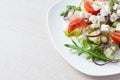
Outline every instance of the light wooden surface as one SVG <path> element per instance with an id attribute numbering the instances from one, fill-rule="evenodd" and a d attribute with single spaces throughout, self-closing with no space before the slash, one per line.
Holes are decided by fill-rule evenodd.
<path id="1" fill-rule="evenodd" d="M 73 68 L 67 63 L 66 63 L 53 46 L 50 40 L 47 29 L 47 19 L 46 17 L 48 9 L 56 0 L 0 0 L 0 80 L 120 80 L 120 75 L 111 76 L 107 77 L 93 77 L 85 75 L 81 73 Z"/>

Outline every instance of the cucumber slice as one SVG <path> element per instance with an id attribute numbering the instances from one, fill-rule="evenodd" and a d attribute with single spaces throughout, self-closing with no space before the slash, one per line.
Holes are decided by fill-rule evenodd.
<path id="1" fill-rule="evenodd" d="M 99 44 L 100 42 L 100 36 L 96 36 L 98 37 L 89 37 L 89 41 L 90 40 L 96 44 Z M 94 31 L 89 34 L 93 35 L 91 34 L 96 34 L 98 32 Z"/>
<path id="2" fill-rule="evenodd" d="M 104 48 L 104 52 L 105 56 L 111 59 L 113 59 L 115 54 L 117 50 L 117 47 L 115 46 L 108 46 L 108 48 L 107 46 L 105 50 Z"/>
<path id="3" fill-rule="evenodd" d="M 99 44 L 100 42 L 100 37 L 89 37 L 89 41 L 90 40 L 96 44 Z"/>
<path id="4" fill-rule="evenodd" d="M 113 55 L 113 50 L 109 47 L 105 50 L 104 51 L 105 56 L 111 59 L 113 58 L 112 53 Z"/>
<path id="5" fill-rule="evenodd" d="M 120 23 L 119 21 L 115 21 L 112 25 L 113 28 L 116 28 L 116 26 L 119 22 Z"/>

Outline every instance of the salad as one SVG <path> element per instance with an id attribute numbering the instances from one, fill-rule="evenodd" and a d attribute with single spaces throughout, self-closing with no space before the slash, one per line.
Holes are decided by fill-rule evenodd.
<path id="1" fill-rule="evenodd" d="M 96 64 L 100 66 L 102 66 L 108 63 L 115 63 L 120 62 L 120 59 L 116 57 L 120 48 L 120 0 L 82 0 L 79 5 L 80 6 L 68 5 L 67 4 L 66 10 L 64 10 L 61 14 L 61 15 L 68 24 L 64 32 L 67 37 L 72 40 L 72 44 L 65 44 L 66 47 L 70 48 L 70 52 L 75 51 L 78 55 L 79 56 L 83 54 L 86 54 L 86 58 L 87 60 L 91 60 Z"/>

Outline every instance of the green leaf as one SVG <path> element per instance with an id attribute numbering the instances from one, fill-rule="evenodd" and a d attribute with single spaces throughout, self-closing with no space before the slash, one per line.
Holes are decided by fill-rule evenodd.
<path id="1" fill-rule="evenodd" d="M 66 7 L 70 10 L 76 10 L 76 6 L 67 5 L 69 6 Z"/>
<path id="2" fill-rule="evenodd" d="M 64 44 L 64 46 L 65 46 L 72 49 L 77 50 L 79 48 L 75 46 L 70 44 Z"/>
<path id="3" fill-rule="evenodd" d="M 65 14 L 64 10 L 60 15 L 60 16 L 64 16 Z"/>
<path id="4" fill-rule="evenodd" d="M 70 37 L 71 37 L 71 36 L 68 31 L 68 30 L 67 28 L 64 32 L 65 36 Z"/>
<path id="5" fill-rule="evenodd" d="M 94 57 L 101 60 L 106 61 L 112 60 L 108 58 L 103 55 L 96 54 L 94 51 L 92 51 L 84 49 L 85 52 Z"/>
<path id="6" fill-rule="evenodd" d="M 80 48 L 78 50 L 78 56 L 82 55 L 82 54 L 86 52 L 84 51 Z"/>
<path id="7" fill-rule="evenodd" d="M 90 46 L 90 45 L 87 40 L 86 38 L 84 39 L 83 40 L 83 47 L 87 48 L 87 50 Z"/>
<path id="8" fill-rule="evenodd" d="M 81 8 L 79 7 L 76 8 L 77 11 L 81 11 Z"/>
<path id="9" fill-rule="evenodd" d="M 101 60 L 106 62 L 107 61 L 120 61 L 120 59 L 111 59 L 106 57 L 102 52 L 103 48 L 102 50 L 102 47 L 98 48 L 97 50 L 91 49 L 90 50 L 85 47 L 79 47 L 73 40 L 73 44 L 75 45 L 67 44 L 64 45 L 69 48 L 77 51 L 79 56 L 80 55 L 83 53 L 86 53 L 93 58 L 98 59 L 96 60 Z M 77 45 L 77 46 L 76 47 L 76 45 Z M 89 58 L 88 57 L 88 59 L 89 59 Z"/>
<path id="10" fill-rule="evenodd" d="M 110 10 L 113 11 L 113 8 L 115 0 L 110 0 Z"/>
<path id="11" fill-rule="evenodd" d="M 112 23 L 111 27 L 116 28 L 117 24 L 120 23 L 120 21 L 116 21 Z"/>
<path id="12" fill-rule="evenodd" d="M 81 35 L 82 34 L 81 30 L 76 28 L 76 29 L 71 32 L 70 33 L 71 36 L 73 36 L 77 37 Z"/>
<path id="13" fill-rule="evenodd" d="M 67 11 L 63 11 L 60 15 L 61 16 L 67 17 L 69 12 L 69 10 L 65 10 Z"/>
<path id="14" fill-rule="evenodd" d="M 86 57 L 87 60 L 90 60 L 92 57 L 93 59 L 93 57 L 89 55 L 89 56 Z"/>
<path id="15" fill-rule="evenodd" d="M 72 43 L 77 47 L 78 47 L 77 43 L 73 40 L 72 39 Z"/>
<path id="16" fill-rule="evenodd" d="M 79 51 L 78 54 L 78 56 L 83 55 L 81 54 L 85 52 Z"/>
<path id="17" fill-rule="evenodd" d="M 69 5 L 67 6 L 68 10 L 70 10 L 81 11 L 81 8 L 79 7 Z"/>
<path id="18" fill-rule="evenodd" d="M 81 5 L 83 1 L 81 1 L 80 5 L 78 7 L 73 5 L 68 5 L 66 6 L 66 10 L 61 13 L 60 16 L 64 16 L 64 17 L 68 16 L 68 13 L 73 10 L 76 11 L 81 11 Z"/>
<path id="19" fill-rule="evenodd" d="M 77 37 L 81 35 L 82 34 L 81 30 L 77 29 L 74 30 L 69 33 L 67 28 L 64 32 L 65 36 L 69 37 L 73 37 L 73 36 Z"/>

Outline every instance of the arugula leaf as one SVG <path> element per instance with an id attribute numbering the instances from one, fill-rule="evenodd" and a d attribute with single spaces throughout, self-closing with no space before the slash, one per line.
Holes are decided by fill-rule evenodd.
<path id="1" fill-rule="evenodd" d="M 70 44 L 64 44 L 64 46 L 65 46 L 72 49 L 77 50 L 79 48 L 75 46 Z"/>
<path id="2" fill-rule="evenodd" d="M 120 59 L 112 59 L 108 58 L 104 55 L 102 53 L 101 49 L 99 50 L 94 51 L 96 50 L 90 50 L 84 47 L 75 46 L 78 44 L 74 43 L 74 45 L 69 44 L 65 44 L 65 46 L 69 48 L 77 51 L 79 56 L 80 55 L 83 53 L 87 53 L 90 57 L 91 55 L 91 58 L 95 58 L 99 60 L 106 61 L 120 61 Z M 74 42 L 74 41 L 73 40 L 73 42 Z"/>
<path id="3" fill-rule="evenodd" d="M 69 10 L 65 10 L 67 11 L 63 11 L 60 15 L 61 16 L 67 17 L 67 16 L 69 12 Z"/>
<path id="4" fill-rule="evenodd" d="M 93 59 L 93 57 L 89 55 L 89 56 L 86 57 L 87 60 L 90 60 L 92 57 Z"/>
<path id="5" fill-rule="evenodd" d="M 65 8 L 67 8 L 65 12 L 64 10 L 60 15 L 60 16 L 64 16 L 64 17 L 68 16 L 68 13 L 73 10 L 76 11 L 81 11 L 81 8 L 79 7 L 69 5 Z"/>
<path id="6" fill-rule="evenodd" d="M 60 15 L 60 16 L 64 16 L 65 14 L 64 10 Z"/>
<path id="7" fill-rule="evenodd" d="M 72 43 L 77 47 L 78 47 L 77 43 L 73 40 L 72 39 Z"/>
<path id="8" fill-rule="evenodd" d="M 83 52 L 78 52 L 78 56 L 82 55 Z"/>
<path id="9" fill-rule="evenodd" d="M 70 10 L 72 10 L 81 11 L 80 7 L 78 7 L 69 5 L 66 7 Z"/>
<path id="10" fill-rule="evenodd" d="M 84 0 L 82 0 L 79 6 L 77 7 L 78 6 L 68 5 L 66 6 L 66 10 L 61 13 L 60 16 L 64 16 L 64 17 L 68 16 L 68 13 L 73 10 L 76 11 L 81 11 L 81 5 L 83 1 Z"/>

